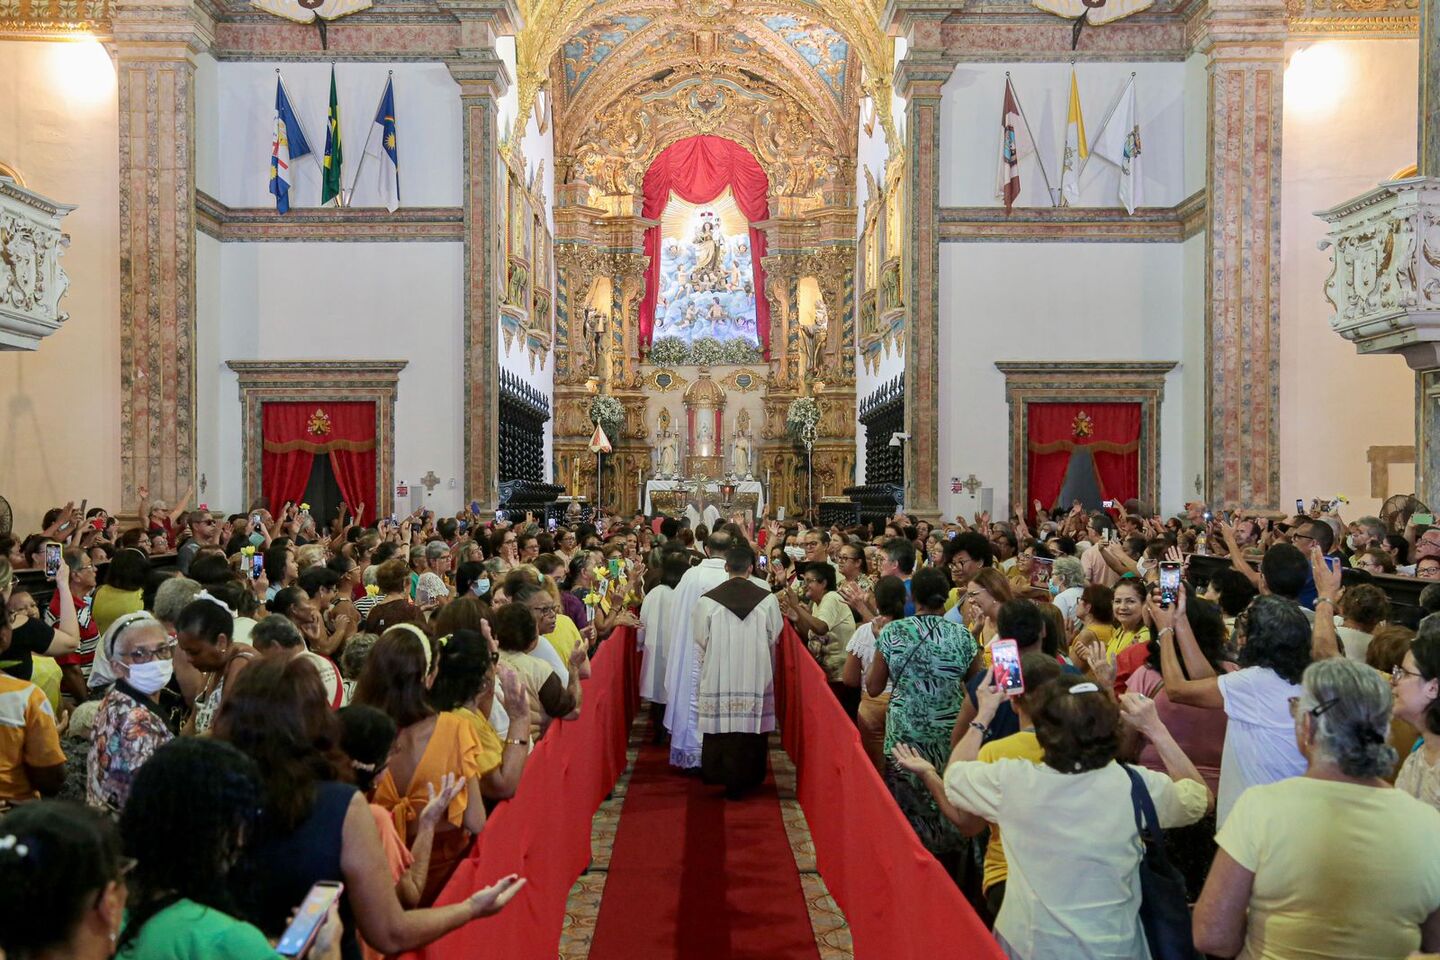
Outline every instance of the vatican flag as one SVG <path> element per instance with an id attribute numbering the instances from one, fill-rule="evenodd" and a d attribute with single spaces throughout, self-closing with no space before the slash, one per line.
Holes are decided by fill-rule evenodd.
<path id="1" fill-rule="evenodd" d="M 1136 208 L 1143 205 L 1143 181 L 1141 164 L 1142 142 L 1135 102 L 1135 81 L 1132 75 L 1114 110 L 1094 144 L 1093 152 L 1118 167 L 1120 171 L 1118 198 L 1132 215 Z"/>
<path id="2" fill-rule="evenodd" d="M 1061 205 L 1070 205 L 1079 201 L 1079 174 L 1089 153 L 1075 70 L 1072 66 L 1068 113 L 1061 173 Z"/>
<path id="3" fill-rule="evenodd" d="M 601 425 L 597 423 L 595 429 L 589 442 L 588 449 L 593 453 L 611 453 L 613 448 Z"/>
<path id="4" fill-rule="evenodd" d="M 400 193 L 398 174 L 398 145 L 392 77 L 388 79 L 366 144 L 365 159 L 373 161 L 376 173 L 378 195 L 388 210 L 393 212 L 399 207 Z"/>

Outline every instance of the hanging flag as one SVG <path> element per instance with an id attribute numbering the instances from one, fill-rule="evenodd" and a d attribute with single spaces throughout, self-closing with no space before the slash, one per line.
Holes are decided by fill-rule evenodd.
<path id="1" fill-rule="evenodd" d="M 612 452 L 612 446 L 601 425 L 597 423 L 595 429 L 589 442 L 588 449 L 593 453 L 603 453 L 608 454 Z"/>
<path id="2" fill-rule="evenodd" d="M 1065 141 L 1062 163 L 1060 192 L 1062 206 L 1079 201 L 1079 173 L 1089 153 L 1075 69 L 1072 64 L 1072 69 Z"/>
<path id="3" fill-rule="evenodd" d="M 374 161 L 377 174 L 377 190 L 387 209 L 392 212 L 399 206 L 398 151 L 392 76 L 388 80 L 374 119 L 371 133 L 366 143 L 365 157 Z"/>
<path id="4" fill-rule="evenodd" d="M 332 68 L 326 138 L 324 151 L 321 196 L 321 206 L 327 205 L 331 200 L 336 200 L 338 205 L 343 202 L 341 198 L 341 171 L 343 163 L 337 90 L 334 64 Z"/>
<path id="5" fill-rule="evenodd" d="M 1021 161 L 1036 150 L 1024 121 L 1016 93 L 1007 75 L 1002 111 L 1002 138 L 1000 148 L 996 196 L 1003 201 L 1008 215 L 1019 196 L 1021 187 L 1019 166 Z"/>
<path id="6" fill-rule="evenodd" d="M 293 179 L 291 164 L 297 159 L 311 153 L 311 148 L 292 109 L 282 81 L 277 73 L 277 84 L 274 121 L 274 136 L 270 161 L 269 191 L 275 196 L 276 212 L 282 214 L 288 212 L 290 205 L 289 194 Z"/>
<path id="7" fill-rule="evenodd" d="M 1117 166 L 1120 171 L 1118 198 L 1132 215 L 1136 208 L 1143 205 L 1143 181 L 1141 169 L 1142 142 L 1135 102 L 1135 82 L 1132 76 L 1113 113 L 1093 146 L 1093 152 Z"/>

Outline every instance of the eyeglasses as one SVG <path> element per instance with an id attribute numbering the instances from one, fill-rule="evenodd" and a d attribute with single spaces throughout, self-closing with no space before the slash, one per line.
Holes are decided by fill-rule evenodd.
<path id="1" fill-rule="evenodd" d="M 172 641 L 158 647 L 152 648 L 143 648 L 130 651 L 121 655 L 125 660 L 133 664 L 143 664 L 158 660 L 172 660 L 177 643 Z"/>
<path id="2" fill-rule="evenodd" d="M 542 616 L 548 614 L 554 614 L 558 613 L 559 607 L 552 603 L 547 604 L 531 606 L 530 609 L 533 614 Z"/>
<path id="3" fill-rule="evenodd" d="M 1342 699 L 1337 697 L 1321 703 L 1304 711 L 1314 718 L 1318 718 L 1339 704 Z M 1299 711 L 1300 697 L 1290 697 L 1288 703 L 1292 717 L 1298 717 Z"/>
<path id="4" fill-rule="evenodd" d="M 1393 682 L 1398 683 L 1402 681 L 1407 676 L 1413 676 L 1419 679 L 1425 679 L 1421 673 L 1408 670 L 1401 665 L 1397 665 L 1392 668 L 1391 675 Z"/>

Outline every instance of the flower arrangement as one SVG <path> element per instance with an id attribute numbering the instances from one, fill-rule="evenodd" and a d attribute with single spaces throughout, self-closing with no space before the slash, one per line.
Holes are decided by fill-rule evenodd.
<path id="1" fill-rule="evenodd" d="M 374 584 L 367 584 L 365 587 L 365 594 L 370 597 L 379 596 L 380 590 L 378 586 Z"/>
<path id="2" fill-rule="evenodd" d="M 595 396 L 590 405 L 589 416 L 592 422 L 602 427 L 607 434 L 618 435 L 623 428 L 625 421 L 625 410 L 623 404 L 613 396 L 605 395 Z"/>
<path id="3" fill-rule="evenodd" d="M 764 360 L 763 353 L 752 344 L 742 339 L 734 339 L 723 342 L 711 337 L 699 337 L 689 346 L 679 337 L 663 337 L 652 342 L 647 358 L 650 363 L 660 366 L 703 365 L 742 365 L 760 363 Z"/>
<path id="4" fill-rule="evenodd" d="M 244 556 L 248 558 L 253 557 L 256 551 L 254 546 L 251 545 L 243 546 L 240 552 Z"/>
<path id="5" fill-rule="evenodd" d="M 307 503 L 301 503 L 299 507 L 300 512 L 307 514 L 310 512 L 310 505 Z"/>
<path id="6" fill-rule="evenodd" d="M 821 411 L 816 399 L 809 397 L 800 397 L 793 400 L 788 407 L 786 418 L 786 429 L 790 436 L 797 440 L 803 440 L 808 433 L 813 439 L 813 432 L 821 417 Z"/>

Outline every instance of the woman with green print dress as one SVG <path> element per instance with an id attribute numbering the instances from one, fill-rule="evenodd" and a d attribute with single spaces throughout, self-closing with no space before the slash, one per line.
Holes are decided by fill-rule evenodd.
<path id="1" fill-rule="evenodd" d="M 893 762 L 892 749 L 898 743 L 910 744 L 941 771 L 946 766 L 950 751 L 950 736 L 965 693 L 965 681 L 977 658 L 978 645 L 965 626 L 944 619 L 944 606 L 951 585 L 942 571 L 931 566 L 916 572 L 911 585 L 917 615 L 892 622 L 882 632 L 877 642 L 877 654 L 866 680 L 867 690 L 876 697 L 890 681 L 892 689 L 883 748 L 886 759 L 886 781 L 902 810 L 926 848 L 939 857 L 956 853 L 965 842 L 960 833 L 944 818 L 924 784 Z"/>

